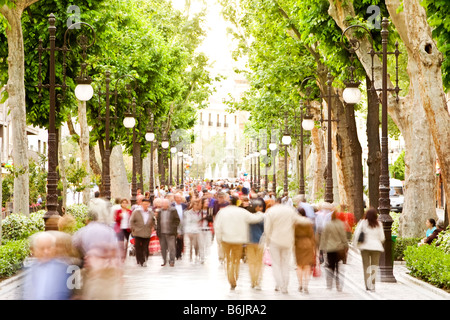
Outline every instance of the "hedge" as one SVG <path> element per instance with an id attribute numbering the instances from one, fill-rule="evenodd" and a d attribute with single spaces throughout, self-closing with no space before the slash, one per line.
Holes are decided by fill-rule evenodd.
<path id="1" fill-rule="evenodd" d="M 11 276 L 21 269 L 23 265 L 23 261 L 28 257 L 30 253 L 29 242 L 27 239 L 21 239 L 23 240 L 10 241 L 1 246 L 0 247 L 0 278 L 5 278 Z"/>
<path id="2" fill-rule="evenodd" d="M 404 258 L 406 262 L 406 265 L 409 270 L 411 275 L 428 282 L 434 286 L 448 290 L 450 290 L 450 254 L 432 244 L 433 245 L 413 246 L 407 247 L 404 253 Z"/>

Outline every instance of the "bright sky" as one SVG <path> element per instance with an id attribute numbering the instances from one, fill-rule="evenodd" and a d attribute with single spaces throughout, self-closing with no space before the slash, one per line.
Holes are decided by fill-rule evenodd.
<path id="1" fill-rule="evenodd" d="M 227 76 L 228 80 L 222 81 L 214 100 L 219 101 L 228 98 L 228 92 L 236 94 L 234 79 L 242 77 L 233 72 L 233 67 L 238 66 L 238 63 L 232 59 L 231 52 L 234 47 L 230 35 L 226 34 L 229 23 L 225 21 L 221 13 L 221 5 L 215 0 L 191 0 L 190 15 L 194 14 L 202 9 L 206 2 L 208 12 L 206 17 L 205 26 L 207 31 L 207 35 L 202 45 L 198 50 L 205 53 L 209 57 L 209 61 L 213 64 L 212 76 L 221 75 Z M 174 7 L 179 10 L 184 11 L 186 0 L 172 0 Z M 243 65 L 239 64 L 239 68 Z"/>

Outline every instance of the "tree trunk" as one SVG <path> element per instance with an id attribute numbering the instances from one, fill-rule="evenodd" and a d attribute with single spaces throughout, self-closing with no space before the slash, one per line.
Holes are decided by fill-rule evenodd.
<path id="1" fill-rule="evenodd" d="M 81 152 L 81 163 L 89 173 L 90 166 L 89 163 L 90 162 L 89 141 L 89 128 L 87 123 L 86 106 L 86 102 L 78 101 L 78 120 L 80 127 L 80 133 L 79 144 Z M 90 188 L 86 187 L 83 192 L 83 203 L 87 205 L 90 199 Z M 83 180 L 83 185 L 88 186 L 90 185 L 90 173 Z"/>
<path id="2" fill-rule="evenodd" d="M 324 187 L 324 180 L 323 176 L 326 165 L 326 156 L 323 136 L 318 128 L 314 127 L 311 133 L 311 145 L 312 149 L 310 163 L 310 169 L 307 171 L 310 172 L 308 181 L 310 181 L 309 196 L 311 202 L 314 202 L 319 199 L 323 197 Z"/>
<path id="3" fill-rule="evenodd" d="M 354 213 L 356 219 L 359 220 L 363 214 L 363 189 L 362 166 L 362 149 L 357 134 L 354 107 L 344 106 L 340 98 L 332 97 L 332 120 L 339 120 L 337 121 L 332 121 L 332 141 L 336 162 L 336 172 L 339 188 L 339 204 L 350 212 Z M 326 96 L 327 89 L 327 73 L 326 68 L 323 68 L 318 77 L 323 98 Z M 325 111 L 323 116 L 324 120 L 328 120 Z M 336 94 L 337 90 L 332 90 L 332 95 Z M 342 97 L 342 93 L 339 93 L 339 97 Z M 322 125 L 326 125 L 325 121 Z"/>
<path id="4" fill-rule="evenodd" d="M 29 215 L 29 175 L 28 152 L 28 144 L 26 124 L 25 88 L 24 79 L 25 73 L 23 33 L 22 34 L 21 18 L 23 10 L 25 7 L 23 3 L 19 2 L 12 9 L 5 5 L 0 8 L 0 12 L 5 17 L 10 26 L 6 28 L 6 35 L 8 39 L 8 82 L 6 87 L 9 96 L 8 103 L 10 107 L 11 116 L 13 125 L 12 128 L 13 150 L 12 154 L 14 163 L 14 168 L 17 173 L 14 180 L 14 212 Z"/>
<path id="5" fill-rule="evenodd" d="M 399 128 L 405 140 L 405 192 L 403 212 L 400 222 L 400 237 L 422 237 L 426 218 L 435 217 L 434 166 L 435 154 L 428 124 L 420 97 L 418 85 L 422 80 L 418 74 L 418 66 L 411 57 L 410 49 L 408 49 L 408 72 L 411 84 L 407 97 L 400 98 L 398 103 L 394 96 L 389 93 L 388 106 L 388 111 L 392 118 Z M 330 0 L 329 13 L 343 31 L 348 26 L 346 17 L 355 15 L 352 3 L 346 2 L 345 7 L 341 0 Z M 369 52 L 371 47 L 370 41 L 364 37 L 360 42 L 360 47 L 356 53 L 367 74 L 371 74 L 372 62 Z M 374 61 L 374 84 L 376 88 L 381 88 L 382 76 L 382 68 L 380 59 L 375 54 Z M 399 21 L 396 11 L 398 7 L 391 4 L 388 8 L 399 33 L 404 34 L 404 29 Z M 388 78 L 388 87 L 393 88 L 392 84 Z M 347 36 L 352 37 L 351 32 Z M 405 43 L 407 49 L 409 44 Z"/>
<path id="6" fill-rule="evenodd" d="M 111 199 L 118 198 L 125 198 L 130 199 L 130 185 L 128 182 L 127 173 L 125 167 L 123 156 L 123 151 L 121 145 L 117 145 L 111 150 L 110 165 L 111 187 Z"/>
<path id="7" fill-rule="evenodd" d="M 379 181 L 381 170 L 381 155 L 380 140 L 379 103 L 377 95 L 373 90 L 369 90 L 371 87 L 370 77 L 366 76 L 366 82 L 368 102 L 368 110 L 366 127 L 368 147 L 368 157 L 367 162 L 369 170 L 368 175 L 369 205 L 369 207 L 378 208 L 379 200 Z"/>
<path id="8" fill-rule="evenodd" d="M 426 11 L 419 1 L 415 0 L 405 1 L 403 4 L 404 11 L 397 14 L 396 8 L 400 6 L 400 0 L 392 1 L 386 1 L 389 11 L 393 19 L 394 24 L 403 26 L 399 31 L 400 36 L 405 43 L 408 43 L 408 53 L 410 57 L 415 63 L 417 67 L 415 77 L 421 80 L 417 82 L 417 88 L 420 93 L 419 97 L 428 123 L 440 164 L 444 187 L 446 195 L 450 195 L 450 115 L 447 108 L 447 104 L 442 82 L 442 77 L 441 66 L 443 59 L 443 55 L 437 48 L 432 36 L 431 29 L 427 21 Z"/>

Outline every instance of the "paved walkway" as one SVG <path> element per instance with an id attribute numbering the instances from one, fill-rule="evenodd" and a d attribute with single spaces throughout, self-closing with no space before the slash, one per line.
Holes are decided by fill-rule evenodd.
<path id="1" fill-rule="evenodd" d="M 310 279 L 309 294 L 297 292 L 298 284 L 294 265 L 292 264 L 288 294 L 274 291 L 275 285 L 271 267 L 265 265 L 262 283 L 262 290 L 255 290 L 251 288 L 247 263 L 241 263 L 240 274 L 237 287 L 234 292 L 230 290 L 225 274 L 224 265 L 218 261 L 216 242 L 211 246 L 207 261 L 203 264 L 197 264 L 190 262 L 186 256 L 181 260 L 176 261 L 175 267 L 161 266 L 162 259 L 160 255 L 155 255 L 150 257 L 146 268 L 136 265 L 134 257 L 128 257 L 125 263 L 125 272 L 123 282 L 123 293 L 121 299 L 128 300 L 450 300 L 450 294 L 409 276 L 405 267 L 401 265 L 394 265 L 394 274 L 398 283 L 376 283 L 376 292 L 366 292 L 363 280 L 362 265 L 359 253 L 353 249 L 349 251 L 348 263 L 341 266 L 342 278 L 345 284 L 341 293 L 334 288 L 328 291 L 324 271 L 321 277 Z M 0 300 L 9 300 L 20 299 L 21 280 L 20 275 L 0 283 Z"/>

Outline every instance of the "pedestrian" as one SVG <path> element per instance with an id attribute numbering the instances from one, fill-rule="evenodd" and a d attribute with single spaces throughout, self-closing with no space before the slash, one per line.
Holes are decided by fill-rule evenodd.
<path id="1" fill-rule="evenodd" d="M 54 234 L 60 231 L 55 231 L 55 233 L 46 232 L 39 232 L 30 237 L 30 247 L 33 261 L 29 267 L 29 271 L 25 275 L 23 297 L 26 300 L 69 300 L 72 296 L 72 291 L 68 284 L 70 273 L 67 272 L 69 265 L 58 256 L 57 251 L 57 238 Z"/>
<path id="2" fill-rule="evenodd" d="M 283 293 L 287 293 L 290 272 L 289 268 L 292 255 L 292 249 L 294 245 L 295 237 L 294 229 L 296 224 L 304 224 L 311 225 L 311 221 L 305 217 L 299 216 L 293 206 L 282 204 L 276 204 L 265 211 L 265 223 L 264 227 L 265 231 L 265 240 L 270 252 L 273 274 L 276 282 L 276 286 L 275 290 Z"/>
<path id="3" fill-rule="evenodd" d="M 237 206 L 238 198 L 233 196 L 230 199 L 231 204 L 219 210 L 215 218 L 214 227 L 217 241 L 220 245 L 223 251 L 224 260 L 226 264 L 227 277 L 232 291 L 236 288 L 239 272 L 240 261 L 243 251 L 243 244 L 248 243 L 249 231 L 249 224 L 262 221 L 265 217 L 261 214 L 253 214 L 246 210 Z"/>
<path id="4" fill-rule="evenodd" d="M 172 268 L 175 262 L 176 250 L 176 244 L 177 230 L 180 223 L 180 219 L 176 209 L 172 206 L 170 206 L 170 201 L 167 199 L 163 199 L 161 204 L 162 206 L 160 211 L 157 217 L 157 234 L 159 238 L 160 242 L 162 256 L 163 260 L 163 264 L 160 266 L 165 266 L 167 262 L 167 254 L 169 254 L 169 263 Z"/>
<path id="5" fill-rule="evenodd" d="M 150 200 L 144 198 L 141 203 L 141 206 L 133 211 L 130 218 L 129 226 L 132 234 L 135 240 L 136 260 L 137 264 L 146 267 L 149 254 L 149 244 L 152 232 L 154 225 L 154 214 L 150 207 Z"/>
<path id="6" fill-rule="evenodd" d="M 297 275 L 299 283 L 299 291 L 301 292 L 308 293 L 308 286 L 311 275 L 312 268 L 315 264 L 316 260 L 316 248 L 314 230 L 312 224 L 297 224 L 295 228 L 295 253 L 297 268 Z M 306 217 L 306 213 L 304 208 L 300 207 L 297 209 L 300 216 Z"/>
<path id="7" fill-rule="evenodd" d="M 97 191 L 94 194 L 94 198 L 90 200 L 89 204 L 89 208 L 94 208 L 92 209 L 96 211 L 99 223 L 103 223 L 109 226 L 112 226 L 114 221 L 113 220 L 113 214 L 111 210 L 111 203 L 105 199 L 100 197 L 100 193 L 101 192 Z"/>
<path id="8" fill-rule="evenodd" d="M 369 208 L 365 213 L 364 217 L 358 224 L 355 230 L 353 241 L 354 245 L 360 250 L 362 259 L 365 285 L 367 291 L 375 291 L 375 280 L 381 254 L 384 250 L 383 244 L 385 240 L 385 237 L 382 223 L 377 219 L 378 215 L 376 208 Z M 358 241 L 362 232 L 364 234 L 363 241 Z"/>
<path id="9" fill-rule="evenodd" d="M 123 247 L 123 259 L 125 259 L 127 255 L 129 237 L 131 232 L 130 225 L 131 210 L 129 208 L 129 200 L 125 198 L 120 201 L 120 208 L 116 210 L 115 215 L 115 220 L 116 224 L 114 228 L 116 232 L 120 246 Z"/>
<path id="10" fill-rule="evenodd" d="M 177 260 L 182 258 L 182 256 L 184 248 L 184 243 L 183 222 L 184 212 L 187 208 L 187 205 L 184 197 L 181 193 L 177 193 L 173 195 L 173 197 L 174 202 L 172 204 L 175 208 L 178 214 L 180 221 L 180 223 L 177 231 L 176 246 L 176 258 Z"/>
<path id="11" fill-rule="evenodd" d="M 249 268 L 251 283 L 251 287 L 257 290 L 261 290 L 261 279 L 262 277 L 263 263 L 264 243 L 261 243 L 261 239 L 264 232 L 264 220 L 254 224 L 249 224 L 249 232 L 250 236 L 249 241 L 246 246 L 247 260 Z M 252 201 L 252 206 L 256 213 L 264 213 L 264 203 L 262 199 L 256 199 Z"/>
<path id="12" fill-rule="evenodd" d="M 348 250 L 348 243 L 346 235 L 345 226 L 343 222 L 337 218 L 336 210 L 332 209 L 330 221 L 326 223 L 323 229 L 319 244 L 320 250 L 326 254 L 327 288 L 331 290 L 333 283 L 333 278 L 335 281 L 336 287 L 338 291 L 342 291 L 343 285 L 339 275 L 339 263 L 343 258 L 343 254 Z"/>
<path id="13" fill-rule="evenodd" d="M 122 271 L 121 249 L 118 245 L 117 237 L 113 229 L 108 225 L 99 221 L 99 211 L 104 210 L 101 205 L 98 207 L 92 206 L 88 212 L 86 221 L 87 225 L 78 230 L 73 236 L 72 241 L 74 247 L 78 249 L 83 260 L 83 286 L 81 292 L 81 298 L 88 300 L 99 299 L 103 300 L 116 299 L 120 297 L 123 269 Z"/>
<path id="14" fill-rule="evenodd" d="M 210 245 L 213 239 L 212 237 L 213 227 L 213 217 L 210 210 L 208 210 L 209 203 L 209 198 L 204 196 L 201 200 L 201 205 L 202 207 L 201 211 L 201 215 L 200 228 L 201 228 L 199 245 L 200 261 L 203 264 L 208 254 Z"/>
<path id="15" fill-rule="evenodd" d="M 200 199 L 196 199 L 191 202 L 189 209 L 184 212 L 183 221 L 182 219 L 183 226 L 183 230 L 185 235 L 189 241 L 189 253 L 190 261 L 193 262 L 193 258 L 192 253 L 195 252 L 195 263 L 200 261 L 199 247 L 200 249 L 200 234 L 201 230 L 202 210 L 202 204 Z"/>

